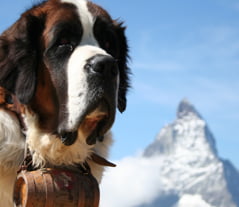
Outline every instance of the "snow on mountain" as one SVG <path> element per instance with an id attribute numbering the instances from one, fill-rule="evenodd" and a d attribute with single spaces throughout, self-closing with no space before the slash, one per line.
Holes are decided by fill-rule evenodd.
<path id="1" fill-rule="evenodd" d="M 239 207 L 239 173 L 230 162 L 219 158 L 216 148 L 215 140 L 208 127 L 206 122 L 193 106 L 185 99 L 179 104 L 176 121 L 166 126 L 161 130 L 153 143 L 147 147 L 141 155 L 123 159 L 118 164 L 117 168 L 109 171 L 104 178 L 102 185 L 102 198 L 101 207 L 118 207 L 122 206 L 127 207 L 220 207 Z"/>

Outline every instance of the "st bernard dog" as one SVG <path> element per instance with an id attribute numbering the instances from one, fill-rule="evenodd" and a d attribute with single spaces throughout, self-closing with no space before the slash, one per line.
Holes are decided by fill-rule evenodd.
<path id="1" fill-rule="evenodd" d="M 91 169 L 92 173 L 100 183 L 104 167 L 95 162 L 91 157 L 93 153 L 105 158 L 108 153 L 108 149 L 112 142 L 110 130 L 115 118 L 116 108 L 122 113 L 126 107 L 126 96 L 129 85 L 129 68 L 127 67 L 128 51 L 127 41 L 125 35 L 125 29 L 120 22 L 113 20 L 107 12 L 96 4 L 86 0 L 48 0 L 34 6 L 21 15 L 20 19 L 0 35 L 0 85 L 4 91 L 4 103 L 11 104 L 17 102 L 17 113 L 7 110 L 4 104 L 0 104 L 0 207 L 13 207 L 13 189 L 17 171 L 24 157 L 25 144 L 27 143 L 31 154 L 34 166 L 39 168 L 53 166 L 73 166 L 87 162 Z"/>

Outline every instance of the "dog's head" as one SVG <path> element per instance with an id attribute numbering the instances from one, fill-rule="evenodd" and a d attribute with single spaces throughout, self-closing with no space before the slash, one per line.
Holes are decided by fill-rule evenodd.
<path id="1" fill-rule="evenodd" d="M 86 139 L 88 144 L 91 145 L 95 143 L 98 138 L 99 140 L 113 124 L 117 107 L 122 113 L 126 107 L 126 94 L 129 86 L 128 75 L 129 71 L 127 67 L 127 54 L 128 48 L 122 24 L 111 19 L 110 15 L 100 7 L 90 2 L 83 0 L 50 0 L 42 3 L 25 12 L 17 22 L 0 36 L 0 85 L 15 95 L 21 103 L 38 116 L 39 124 L 39 128 L 47 132 L 56 134 L 66 146 L 73 144 L 80 132 Z"/>

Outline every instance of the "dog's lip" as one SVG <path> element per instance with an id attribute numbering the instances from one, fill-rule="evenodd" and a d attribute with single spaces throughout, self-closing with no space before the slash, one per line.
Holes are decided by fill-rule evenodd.
<path id="1" fill-rule="evenodd" d="M 83 120 L 80 125 L 80 129 L 87 138 L 86 137 L 86 141 L 88 145 L 92 145 L 96 143 L 97 138 L 100 139 L 98 138 L 102 137 L 105 132 L 105 128 L 108 128 L 109 122 L 110 124 L 110 119 L 112 115 L 111 110 L 109 103 L 105 100 L 104 99 L 99 102 L 99 103 L 90 113 L 86 114 L 85 118 Z"/>
<path id="2" fill-rule="evenodd" d="M 61 140 L 64 145 L 69 146 L 73 144 L 74 144 L 74 143 L 76 140 L 78 135 L 77 131 L 72 131 L 74 132 L 64 132 L 60 134 L 59 135 L 59 136 Z"/>
<path id="3" fill-rule="evenodd" d="M 103 136 L 101 135 L 102 131 L 102 130 L 107 122 L 108 118 L 108 113 L 103 113 L 95 114 L 93 111 L 93 113 L 86 116 L 81 123 L 78 130 L 73 131 L 65 132 L 60 135 L 62 143 L 67 146 L 73 145 L 78 136 L 79 131 L 80 131 L 87 137 L 86 140 L 86 141 L 88 145 L 92 145 L 95 144 L 97 138 Z"/>
<path id="4" fill-rule="evenodd" d="M 60 137 L 63 144 L 67 146 L 73 145 L 79 135 L 80 134 L 86 137 L 86 142 L 88 145 L 92 145 L 96 143 L 97 139 L 101 140 L 103 136 L 112 124 L 115 116 L 113 111 L 112 108 L 107 100 L 103 99 L 97 102 L 97 104 L 93 104 L 89 107 L 87 109 L 83 115 L 79 120 L 78 127 L 77 127 L 73 130 L 67 130 L 67 132 L 60 133 Z"/>
<path id="5" fill-rule="evenodd" d="M 80 127 L 83 131 L 90 132 L 94 131 L 100 123 L 102 123 L 106 121 L 107 121 L 108 115 L 108 113 L 104 112 L 97 113 L 93 112 L 91 114 L 87 115 L 81 124 Z"/>

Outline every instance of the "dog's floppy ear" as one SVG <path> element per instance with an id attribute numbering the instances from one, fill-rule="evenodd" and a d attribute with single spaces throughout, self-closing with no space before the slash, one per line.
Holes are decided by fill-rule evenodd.
<path id="1" fill-rule="evenodd" d="M 25 104 L 29 102 L 33 96 L 36 86 L 37 63 L 37 57 L 39 53 L 39 40 L 42 28 L 42 24 L 39 18 L 28 14 L 22 16 L 15 24 L 3 33 L 0 37 L 0 85 L 12 93 L 15 94 L 21 103 Z"/>
<path id="2" fill-rule="evenodd" d="M 119 53 L 118 62 L 120 74 L 120 79 L 118 97 L 118 108 L 121 113 L 125 111 L 127 103 L 127 101 L 126 97 L 129 86 L 130 86 L 129 81 L 129 77 L 130 71 L 127 65 L 128 58 L 128 45 L 127 40 L 125 34 L 125 27 L 122 26 L 122 23 L 118 23 L 115 21 L 116 34 L 117 34 L 119 42 Z"/>

